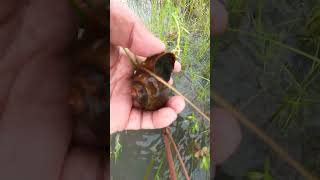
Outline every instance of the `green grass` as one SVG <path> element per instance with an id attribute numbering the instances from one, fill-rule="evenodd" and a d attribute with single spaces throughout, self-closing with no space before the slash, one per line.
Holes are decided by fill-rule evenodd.
<path id="1" fill-rule="evenodd" d="M 270 159 L 268 158 L 266 158 L 264 162 L 264 167 L 263 171 L 250 171 L 246 174 L 245 179 L 250 180 L 272 180 L 274 179 L 271 174 L 270 169 Z"/>
<path id="2" fill-rule="evenodd" d="M 182 72 L 175 76 L 175 80 L 178 84 L 180 79 L 186 77 L 191 80 L 190 84 L 195 84 L 191 87 L 197 98 L 198 104 L 209 104 L 210 92 L 209 84 L 210 78 L 210 27 L 209 0 L 203 0 L 191 1 L 183 0 L 179 1 L 175 0 L 165 0 L 160 2 L 157 0 L 150 0 L 151 4 L 151 10 L 147 16 L 142 4 L 137 4 L 133 3 L 132 7 L 143 20 L 150 31 L 151 31 L 164 42 L 166 43 L 167 50 L 175 53 L 182 65 Z M 203 81 L 204 78 L 208 81 Z"/>
<path id="3" fill-rule="evenodd" d="M 111 136 L 110 141 L 110 159 L 113 159 L 115 163 L 116 163 L 120 156 L 120 154 L 122 150 L 122 144 L 120 142 L 120 134 L 118 133 L 115 135 Z M 112 145 L 112 142 L 114 138 L 114 145 Z"/>
<path id="4" fill-rule="evenodd" d="M 286 132 L 289 128 L 302 122 L 298 122 L 299 119 L 305 119 L 301 117 L 302 111 L 306 108 L 319 103 L 319 99 L 320 93 L 316 92 L 314 88 L 317 83 L 320 83 L 317 80 L 320 74 L 320 61 L 319 57 L 320 45 L 320 10 L 319 6 L 315 6 L 306 17 L 298 17 L 278 23 L 279 26 L 272 27 L 264 22 L 265 17 L 265 13 L 268 9 L 265 7 L 266 1 L 262 0 L 255 1 L 254 6 L 248 2 L 252 2 L 248 0 L 228 1 L 227 7 L 231 14 L 230 20 L 244 17 L 245 14 L 238 12 L 244 12 L 248 6 L 254 10 L 246 12 L 250 23 L 252 31 L 250 32 L 239 30 L 239 24 L 231 24 L 232 28 L 227 29 L 230 34 L 236 34 L 239 36 L 246 36 L 251 38 L 250 43 L 246 45 L 252 54 L 263 63 L 263 73 L 268 73 L 265 68 L 277 65 L 279 69 L 273 69 L 274 72 L 279 72 L 278 77 L 282 72 L 288 77 L 290 81 L 288 86 L 282 89 L 282 97 L 278 97 L 280 100 L 277 110 L 271 115 L 271 120 L 278 125 Z M 299 61 L 312 61 L 306 73 L 302 74 L 294 69 L 294 63 L 283 59 L 283 54 L 284 50 L 300 55 L 301 57 Z M 284 34 L 294 34 L 294 33 L 298 34 L 296 39 L 309 48 L 303 49 L 298 48 L 282 42 L 288 38 Z M 288 28 L 292 26 L 297 27 L 302 27 L 302 35 L 298 28 Z M 275 30 L 271 28 L 281 28 Z M 297 32 L 290 32 L 292 31 L 299 31 Z"/>
<path id="5" fill-rule="evenodd" d="M 265 118 L 262 126 L 266 127 L 266 131 L 273 134 L 276 139 L 290 142 L 294 137 L 286 136 L 293 134 L 301 134 L 302 142 L 305 141 L 304 135 L 313 136 L 315 135 L 310 135 L 309 128 L 317 128 L 317 115 L 315 109 L 318 109 L 320 102 L 320 60 L 319 56 L 320 48 L 320 8 L 315 3 L 311 3 L 312 0 L 306 1 L 297 6 L 291 1 L 290 2 L 282 0 L 275 4 L 275 1 L 265 3 L 267 1 L 255 0 L 247 0 L 247 4 L 240 6 L 236 5 L 242 0 L 231 0 L 229 6 L 230 27 L 227 32 L 215 39 L 220 47 L 215 50 L 215 54 L 226 51 L 229 53 L 236 49 L 241 49 L 235 52 L 244 57 L 243 60 L 248 56 L 248 63 L 253 70 L 251 74 L 257 81 L 251 81 L 250 86 L 254 85 L 259 98 L 255 98 L 255 102 L 251 104 L 250 108 L 246 103 L 246 109 L 241 109 L 252 115 L 252 109 L 255 109 L 254 105 L 260 101 L 269 107 L 262 111 L 260 107 L 258 111 L 269 113 L 271 114 L 259 114 L 259 116 Z M 285 170 L 281 168 L 276 170 L 271 166 L 269 171 L 250 171 L 246 177 L 249 179 L 274 179 L 269 176 L 273 172 L 276 179 L 279 171 Z M 314 161 L 308 165 L 308 169 L 313 171 L 314 174 L 320 175 L 316 169 L 319 169 L 319 157 L 303 154 L 300 160 L 304 166 L 309 162 Z M 303 151 L 319 154 L 319 150 L 305 143 L 303 149 Z M 273 78 L 268 78 L 270 85 L 266 88 L 259 79 L 271 74 Z M 275 11 L 281 12 L 282 15 L 270 18 Z M 273 123 L 279 127 L 270 126 L 270 122 Z M 237 94 L 241 99 L 242 94 Z M 259 118 L 255 123 L 259 124 Z"/>

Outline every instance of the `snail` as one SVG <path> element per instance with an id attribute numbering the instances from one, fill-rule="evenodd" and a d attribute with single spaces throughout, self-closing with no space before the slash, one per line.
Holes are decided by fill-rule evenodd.
<path id="1" fill-rule="evenodd" d="M 170 52 L 163 52 L 158 54 L 148 57 L 144 62 L 140 64 L 134 72 L 132 79 L 132 88 L 131 92 L 133 104 L 133 107 L 146 110 L 150 110 L 150 111 L 159 109 L 165 105 L 169 97 L 169 92 L 170 92 L 169 88 L 159 81 L 154 77 L 147 72 L 142 69 L 141 66 L 151 71 L 160 77 L 167 82 L 170 80 L 171 75 L 174 68 L 174 65 L 176 58 L 174 54 Z"/>
<path id="2" fill-rule="evenodd" d="M 76 125 L 85 125 L 90 128 L 100 146 L 102 146 L 107 143 L 105 139 L 105 134 L 107 131 L 107 121 L 105 121 L 108 111 L 108 105 L 106 100 L 105 93 L 107 90 L 107 73 L 106 71 L 107 63 L 104 58 L 107 57 L 107 43 L 99 43 L 102 41 L 98 38 L 93 38 L 93 40 L 76 40 L 71 47 L 71 57 L 69 62 L 70 78 L 70 89 L 68 98 L 68 102 L 70 107 L 72 118 Z"/>

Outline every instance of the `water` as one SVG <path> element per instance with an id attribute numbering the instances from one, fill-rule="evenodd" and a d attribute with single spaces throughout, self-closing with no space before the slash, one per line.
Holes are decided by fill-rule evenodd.
<path id="1" fill-rule="evenodd" d="M 283 64 L 289 65 L 290 69 L 299 81 L 303 78 L 310 66 L 310 61 L 294 53 L 277 46 L 269 47 L 261 41 L 254 38 L 250 38 L 242 34 L 238 34 L 232 39 L 230 34 L 219 37 L 220 42 L 230 41 L 216 54 L 215 65 L 216 71 L 214 75 L 214 81 L 218 91 L 238 108 L 245 113 L 247 117 L 264 130 L 284 148 L 296 159 L 315 173 L 319 175 L 320 166 L 315 163 L 319 158 L 320 150 L 316 149 L 314 144 L 310 144 L 310 138 L 314 140 L 318 138 L 317 142 L 319 143 L 319 133 L 320 128 L 319 117 L 319 105 L 315 104 L 303 109 L 301 115 L 289 129 L 285 131 L 274 123 L 271 123 L 271 116 L 277 109 L 282 99 L 286 94 L 286 88 L 293 84 L 292 80 L 286 72 L 281 68 Z M 320 3 L 320 1 L 299 1 L 295 0 L 289 1 L 272 1 L 248 1 L 248 11 L 246 9 L 239 28 L 249 33 L 260 30 L 275 34 L 280 41 L 310 53 L 310 49 L 305 49 L 299 39 L 304 32 L 303 27 L 304 21 L 295 21 L 291 24 L 276 26 L 278 24 L 298 18 L 303 18 L 315 3 Z M 242 179 L 249 172 L 255 171 L 264 172 L 264 163 L 267 158 L 270 158 L 270 171 L 274 179 L 288 179 L 292 180 L 305 179 L 281 159 L 253 134 L 249 130 L 242 127 L 243 138 L 241 143 L 235 154 L 232 155 L 217 171 L 217 179 L 235 179 Z M 257 18 L 259 14 L 258 9 L 258 3 L 265 2 L 261 9 L 262 19 L 261 17 L 262 26 L 258 26 L 258 21 L 254 22 L 252 18 Z M 271 56 L 265 58 L 261 55 L 269 50 L 266 54 Z M 315 82 L 319 82 L 318 78 Z"/>

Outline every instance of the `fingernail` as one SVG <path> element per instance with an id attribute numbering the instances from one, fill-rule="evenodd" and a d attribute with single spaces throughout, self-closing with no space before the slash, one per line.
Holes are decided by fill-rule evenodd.
<path id="1" fill-rule="evenodd" d="M 180 62 L 176 61 L 174 65 L 174 72 L 180 72 L 182 68 Z"/>

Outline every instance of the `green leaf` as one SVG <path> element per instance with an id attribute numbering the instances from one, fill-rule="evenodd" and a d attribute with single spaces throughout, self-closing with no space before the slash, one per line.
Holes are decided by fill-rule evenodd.
<path id="1" fill-rule="evenodd" d="M 201 165 L 200 163 L 200 168 L 205 170 L 208 171 L 210 167 L 210 160 L 208 156 L 204 156 L 203 158 L 202 156 Z"/>
<path id="2" fill-rule="evenodd" d="M 251 180 L 260 180 L 264 178 L 264 174 L 260 172 L 254 171 L 250 172 L 248 172 L 247 175 L 248 179 Z"/>
<path id="3" fill-rule="evenodd" d="M 117 134 L 115 140 L 115 148 L 113 153 L 114 155 L 115 164 L 116 162 L 119 157 L 120 153 L 122 150 L 122 145 L 120 143 L 120 134 Z"/>
<path id="4" fill-rule="evenodd" d="M 192 125 L 191 126 L 191 132 L 194 134 L 198 132 L 199 130 L 199 126 L 198 122 L 196 122 Z"/>

